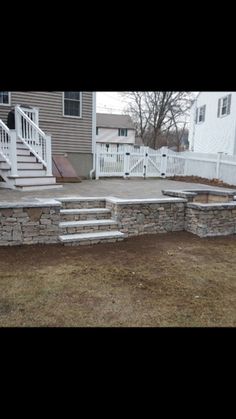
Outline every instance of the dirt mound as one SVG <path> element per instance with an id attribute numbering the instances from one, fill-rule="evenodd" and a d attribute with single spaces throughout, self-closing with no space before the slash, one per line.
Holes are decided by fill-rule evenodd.
<path id="1" fill-rule="evenodd" d="M 229 188 L 236 189 L 236 185 L 232 185 L 225 183 L 222 181 L 218 179 L 214 179 L 210 180 L 209 179 L 196 176 L 174 176 L 172 177 L 167 177 L 166 179 L 177 181 L 179 181 L 191 183 L 197 183 L 206 184 L 211 186 L 224 187 Z"/>

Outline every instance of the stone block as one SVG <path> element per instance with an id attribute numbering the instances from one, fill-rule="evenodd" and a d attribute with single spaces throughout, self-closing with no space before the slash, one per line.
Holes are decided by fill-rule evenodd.
<path id="1" fill-rule="evenodd" d="M 27 213 L 31 221 L 39 221 L 41 217 L 42 213 L 42 209 L 40 208 L 27 208 Z"/>

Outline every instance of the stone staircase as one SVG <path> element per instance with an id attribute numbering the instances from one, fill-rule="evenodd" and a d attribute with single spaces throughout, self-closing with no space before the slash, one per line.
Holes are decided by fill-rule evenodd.
<path id="1" fill-rule="evenodd" d="M 58 198 L 56 199 L 62 203 L 62 207 L 60 214 L 61 221 L 59 226 L 61 230 L 61 234 L 58 239 L 65 245 L 83 245 L 96 244 L 102 242 L 114 242 L 123 240 L 127 236 L 118 230 L 118 226 L 115 220 L 111 219 L 111 211 L 105 207 L 105 199 L 99 198 L 87 198 Z"/>

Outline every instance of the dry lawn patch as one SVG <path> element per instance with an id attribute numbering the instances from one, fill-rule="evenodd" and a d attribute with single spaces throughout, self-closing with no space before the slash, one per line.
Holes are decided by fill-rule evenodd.
<path id="1" fill-rule="evenodd" d="M 0 248 L 0 326 L 71 327 L 122 327 L 126 326 L 141 327 L 236 327 L 236 236 L 201 239 L 187 232 L 139 236 L 122 242 L 80 247 L 65 247 L 58 245 L 43 245 Z"/>

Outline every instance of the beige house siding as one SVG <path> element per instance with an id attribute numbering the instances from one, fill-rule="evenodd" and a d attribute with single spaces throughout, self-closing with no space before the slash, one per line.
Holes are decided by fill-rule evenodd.
<path id="1" fill-rule="evenodd" d="M 134 144 L 135 142 L 135 130 L 127 129 L 127 137 L 123 136 L 118 136 L 118 128 L 98 128 L 98 134 L 96 137 L 96 142 L 99 143 L 109 143 L 130 144 Z"/>
<path id="2" fill-rule="evenodd" d="M 66 117 L 63 116 L 63 92 L 53 92 L 34 91 L 18 92 L 10 92 L 11 96 L 11 101 L 10 105 L 4 105 L 0 104 L 0 118 L 6 123 L 9 110 L 17 104 L 34 106 L 39 108 L 39 126 L 43 131 L 52 135 L 52 154 L 79 153 L 92 153 L 92 110 L 93 92 L 82 92 L 82 118 Z"/>

